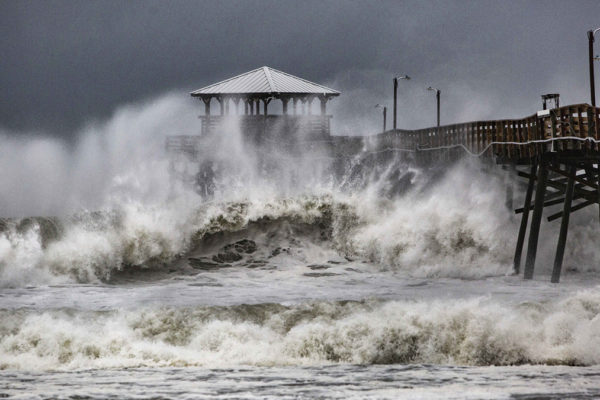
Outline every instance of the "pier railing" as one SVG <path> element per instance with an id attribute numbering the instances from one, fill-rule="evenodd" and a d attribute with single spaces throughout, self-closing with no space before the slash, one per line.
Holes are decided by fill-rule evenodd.
<path id="1" fill-rule="evenodd" d="M 288 145 L 303 146 L 310 150 L 313 144 L 330 148 L 332 157 L 351 156 L 365 151 L 380 155 L 388 151 L 413 153 L 418 162 L 427 164 L 456 158 L 467 153 L 477 156 L 495 158 L 500 162 L 527 164 L 547 152 L 571 150 L 600 151 L 600 108 L 584 104 L 576 104 L 548 110 L 520 119 L 509 119 L 468 122 L 414 130 L 390 130 L 373 136 L 329 136 L 329 116 L 308 116 L 281 118 L 273 118 L 262 116 L 244 116 L 240 121 L 239 129 L 244 133 L 244 137 L 259 146 L 275 142 L 284 147 Z M 223 122 L 221 117 L 211 117 L 203 121 L 203 136 L 169 136 L 165 145 L 169 153 L 183 153 L 193 157 L 203 150 L 202 141 L 208 139 L 206 133 L 216 133 Z M 277 128 L 265 129 L 268 124 L 283 124 Z M 273 132 L 282 133 L 277 136 Z"/>
<path id="2" fill-rule="evenodd" d="M 244 133 L 245 137 L 251 138 L 258 143 L 262 137 L 280 138 L 291 141 L 296 139 L 289 133 L 291 132 L 306 139 L 322 140 L 330 135 L 330 125 L 331 115 L 282 115 L 273 114 L 269 115 L 254 115 L 200 116 L 203 135 L 219 134 L 238 127 L 240 131 Z"/>
<path id="3" fill-rule="evenodd" d="M 600 137 L 600 108 L 584 104 L 578 104 L 561 107 L 520 119 L 511 119 L 469 122 L 415 130 L 391 130 L 375 136 L 370 142 L 378 148 L 392 148 L 418 152 L 461 148 L 471 154 L 489 157 L 497 157 L 502 160 L 526 162 L 548 151 L 579 150 L 598 150 Z"/>

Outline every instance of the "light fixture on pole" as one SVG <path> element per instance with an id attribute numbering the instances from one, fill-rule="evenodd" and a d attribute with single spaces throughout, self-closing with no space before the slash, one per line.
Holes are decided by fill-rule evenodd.
<path id="1" fill-rule="evenodd" d="M 431 87 L 426 88 L 428 89 L 426 90 L 435 91 L 436 95 L 437 105 L 437 125 L 439 128 L 440 124 L 440 95 L 441 91 L 439 89 Z"/>
<path id="2" fill-rule="evenodd" d="M 594 59 L 598 59 L 593 57 L 593 50 L 594 36 L 596 32 L 600 31 L 600 28 L 596 28 L 595 30 L 591 30 L 587 32 L 588 36 L 589 58 L 589 64 L 590 86 L 590 91 L 592 106 L 596 107 L 595 106 L 595 92 L 594 71 L 594 67 L 593 63 Z"/>
<path id="3" fill-rule="evenodd" d="M 386 130 L 386 125 L 387 111 L 387 107 L 385 106 L 379 105 L 381 104 L 377 104 L 376 103 L 375 108 L 382 108 L 383 110 L 383 132 L 387 131 Z"/>
<path id="4" fill-rule="evenodd" d="M 402 75 L 404 76 L 394 77 L 393 82 L 394 88 L 393 109 L 393 129 L 395 130 L 397 127 L 397 95 L 398 81 L 399 79 L 410 80 L 411 78 L 407 75 Z"/>

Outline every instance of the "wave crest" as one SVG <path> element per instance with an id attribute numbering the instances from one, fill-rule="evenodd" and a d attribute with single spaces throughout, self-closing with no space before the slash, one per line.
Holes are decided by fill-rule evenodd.
<path id="1" fill-rule="evenodd" d="M 225 307 L 165 308 L 130 311 L 91 312 L 69 310 L 33 311 L 2 311 L 3 326 L 0 330 L 0 369 L 60 369 L 159 366 L 196 366 L 219 367 L 238 365 L 313 365 L 333 363 L 382 364 L 399 363 L 427 363 L 461 365 L 502 365 L 535 364 L 588 365 L 600 363 L 600 338 L 597 334 L 600 324 L 600 296 L 597 288 L 579 293 L 561 301 L 545 304 L 497 305 L 482 299 L 449 301 L 389 302 L 318 302 L 287 306 L 276 304 L 241 305 Z"/>

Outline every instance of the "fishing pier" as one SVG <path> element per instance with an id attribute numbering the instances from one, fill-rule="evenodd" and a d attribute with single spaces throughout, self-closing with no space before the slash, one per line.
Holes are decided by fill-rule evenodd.
<path id="1" fill-rule="evenodd" d="M 562 210 L 547 216 L 548 221 L 561 220 L 551 280 L 557 283 L 560 278 L 569 223 L 570 214 L 592 205 L 600 204 L 600 128 L 600 109 L 586 104 L 579 104 L 544 110 L 523 119 L 479 121 L 415 130 L 394 130 L 379 134 L 374 150 L 410 152 L 416 164 L 430 164 L 453 160 L 465 155 L 489 158 L 513 171 L 528 181 L 524 206 L 514 211 L 522 216 L 514 256 L 514 271 L 518 274 L 521 270 L 522 255 L 528 226 L 529 232 L 524 270 L 524 279 L 533 279 L 540 227 L 544 208 L 562 205 Z"/>
<path id="2" fill-rule="evenodd" d="M 408 161 L 425 168 L 455 161 L 465 156 L 482 157 L 513 172 L 527 181 L 524 205 L 514 211 L 522 216 L 514 253 L 514 271 L 517 275 L 523 270 L 524 279 L 533 279 L 541 223 L 545 209 L 554 207 L 555 211 L 547 217 L 548 221 L 561 220 L 551 280 L 556 283 L 560 280 L 570 216 L 574 212 L 600 203 L 600 108 L 585 104 L 577 104 L 558 107 L 558 95 L 543 96 L 545 109 L 525 118 L 466 122 L 415 130 L 392 129 L 376 135 L 366 136 L 332 136 L 330 130 L 331 115 L 326 114 L 326 103 L 341 93 L 329 88 L 268 67 L 263 67 L 190 93 L 204 103 L 200 135 L 167 137 L 166 148 L 172 159 L 183 156 L 200 163 L 198 175 L 207 179 L 207 166 L 203 163 L 203 146 L 215 136 L 227 130 L 227 120 L 235 119 L 242 134 L 258 147 L 278 143 L 284 146 L 301 145 L 305 152 L 310 152 L 317 147 L 327 149 L 328 158 L 338 165 L 363 154 L 382 159 L 396 153 L 403 153 Z M 269 106 L 272 100 L 281 101 L 281 115 L 268 114 Z M 211 104 L 219 104 L 219 114 L 211 115 Z M 555 100 L 555 108 L 546 109 L 546 100 Z M 317 99 L 320 104 L 319 111 L 313 114 L 313 103 Z M 524 249 L 526 251 L 524 269 L 521 268 Z M 272 156 L 265 151 L 264 158 Z"/>

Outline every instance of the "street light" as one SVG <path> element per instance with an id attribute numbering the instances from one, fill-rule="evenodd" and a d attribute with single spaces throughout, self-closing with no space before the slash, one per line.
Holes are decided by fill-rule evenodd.
<path id="1" fill-rule="evenodd" d="M 440 124 L 440 95 L 441 91 L 439 89 L 431 87 L 426 88 L 428 89 L 426 90 L 435 91 L 436 95 L 437 105 L 437 125 L 439 128 Z"/>
<path id="2" fill-rule="evenodd" d="M 377 104 L 376 103 L 375 108 L 382 108 L 383 110 L 383 132 L 387 131 L 386 130 L 386 123 L 387 111 L 387 107 L 385 106 L 379 105 L 381 104 Z"/>
<path id="3" fill-rule="evenodd" d="M 408 75 L 404 75 L 399 77 L 394 77 L 393 82 L 394 86 L 394 90 L 393 109 L 394 107 L 393 114 L 393 129 L 396 130 L 397 126 L 397 97 L 398 79 L 410 80 L 411 79 Z"/>
<path id="4" fill-rule="evenodd" d="M 591 30 L 587 32 L 588 36 L 589 58 L 589 63 L 590 85 L 590 90 L 592 106 L 596 107 L 595 106 L 595 92 L 594 71 L 594 67 L 593 62 L 595 58 L 593 56 L 593 49 L 594 37 L 595 33 L 599 31 L 600 28 L 596 28 L 595 30 Z"/>

